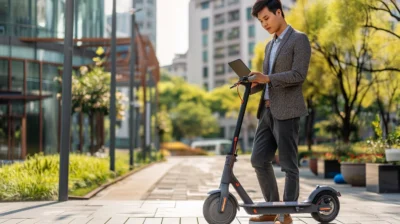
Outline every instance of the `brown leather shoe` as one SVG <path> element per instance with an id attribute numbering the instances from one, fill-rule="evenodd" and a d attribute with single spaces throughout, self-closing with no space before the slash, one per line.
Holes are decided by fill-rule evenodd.
<path id="1" fill-rule="evenodd" d="M 291 218 L 290 214 L 285 214 L 284 217 L 283 222 L 282 222 L 278 220 L 277 222 L 276 220 L 274 224 L 292 224 L 293 222 L 292 218 Z"/>
<path id="2" fill-rule="evenodd" d="M 251 217 L 249 221 L 252 222 L 269 222 L 267 221 L 271 222 L 275 221 L 277 217 L 277 215 L 260 215 L 262 216 L 252 217 Z"/>

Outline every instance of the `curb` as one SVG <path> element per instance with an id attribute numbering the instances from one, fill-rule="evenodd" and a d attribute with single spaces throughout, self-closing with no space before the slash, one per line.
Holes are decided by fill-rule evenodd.
<path id="1" fill-rule="evenodd" d="M 84 196 L 72 196 L 74 195 L 68 196 L 68 199 L 75 200 L 88 200 L 92 198 L 98 194 L 98 193 L 112 185 L 127 178 L 128 177 L 138 172 L 155 164 L 165 162 L 163 161 L 159 161 L 148 164 L 147 164 L 135 170 L 133 170 L 119 177 L 108 183 L 104 184 L 93 190 Z"/>

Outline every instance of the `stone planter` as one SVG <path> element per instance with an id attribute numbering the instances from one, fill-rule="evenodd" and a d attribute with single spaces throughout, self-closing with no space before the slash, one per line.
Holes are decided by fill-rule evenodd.
<path id="1" fill-rule="evenodd" d="M 343 175 L 343 179 L 349 184 L 353 186 L 366 186 L 366 167 L 365 163 L 354 163 L 342 162 L 341 165 L 341 174 Z"/>
<path id="2" fill-rule="evenodd" d="M 396 162 L 400 161 L 400 149 L 386 149 L 385 151 L 386 161 L 391 162 Z"/>
<path id="3" fill-rule="evenodd" d="M 314 158 L 311 158 L 309 161 L 309 167 L 312 173 L 315 173 L 313 174 L 318 175 L 318 159 Z"/>
<path id="4" fill-rule="evenodd" d="M 317 170 L 318 172 L 318 176 L 320 176 L 324 178 L 333 178 L 342 171 L 340 170 L 341 164 L 337 161 L 339 160 L 318 160 Z"/>
<path id="5" fill-rule="evenodd" d="M 375 163 L 366 163 L 366 190 L 370 192 L 381 193 L 400 193 L 400 166 L 398 165 L 385 164 Z"/>

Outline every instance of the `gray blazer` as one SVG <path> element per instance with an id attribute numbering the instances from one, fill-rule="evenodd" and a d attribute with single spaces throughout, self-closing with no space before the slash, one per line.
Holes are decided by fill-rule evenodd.
<path id="1" fill-rule="evenodd" d="M 257 118 L 260 119 L 261 108 L 264 107 L 264 95 L 266 85 L 269 89 L 270 107 L 272 115 L 279 120 L 284 120 L 308 115 L 302 91 L 302 85 L 306 78 L 309 66 L 311 54 L 311 47 L 307 36 L 303 33 L 289 27 L 289 29 L 283 38 L 276 53 L 276 57 L 273 64 L 272 73 L 268 75 L 271 81 L 268 85 L 264 84 L 259 84 L 251 89 L 251 94 L 253 94 L 263 90 L 257 114 Z M 263 66 L 263 74 L 268 74 L 269 58 L 271 50 L 271 41 L 266 45 L 265 56 Z"/>

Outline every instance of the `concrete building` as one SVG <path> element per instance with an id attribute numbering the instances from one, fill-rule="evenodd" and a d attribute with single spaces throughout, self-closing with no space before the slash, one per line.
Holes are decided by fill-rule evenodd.
<path id="1" fill-rule="evenodd" d="M 187 81 L 187 54 L 176 54 L 171 65 L 169 65 L 162 67 L 164 69 L 170 73 L 170 74 L 181 77 L 185 80 Z"/>
<path id="2" fill-rule="evenodd" d="M 239 58 L 243 60 L 250 68 L 255 44 L 270 39 L 271 35 L 261 27 L 258 21 L 252 17 L 251 13 L 254 0 L 191 0 L 189 4 L 189 49 L 187 54 L 188 66 L 188 82 L 202 86 L 209 90 L 227 83 L 232 78 L 237 78 L 228 65 L 229 62 Z M 283 0 L 284 8 L 284 13 L 292 5 L 295 0 Z"/>

